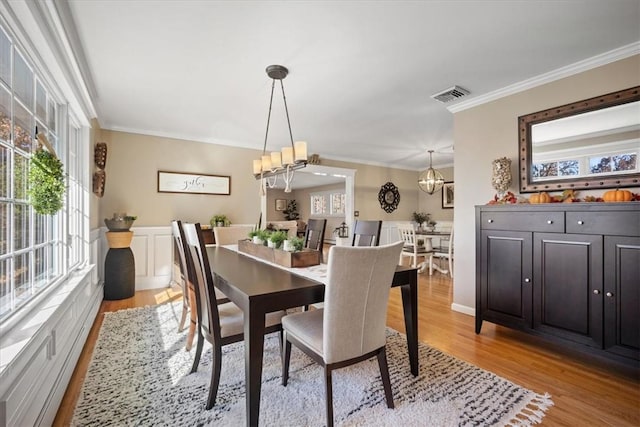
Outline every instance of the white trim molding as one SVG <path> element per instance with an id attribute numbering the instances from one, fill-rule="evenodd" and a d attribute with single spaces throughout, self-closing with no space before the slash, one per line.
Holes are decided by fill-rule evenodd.
<path id="1" fill-rule="evenodd" d="M 537 76 L 473 98 L 453 105 L 447 108 L 450 112 L 455 113 L 465 110 L 520 92 L 570 76 L 601 66 L 639 54 L 640 54 L 640 41 L 638 41 L 602 54 Z"/>

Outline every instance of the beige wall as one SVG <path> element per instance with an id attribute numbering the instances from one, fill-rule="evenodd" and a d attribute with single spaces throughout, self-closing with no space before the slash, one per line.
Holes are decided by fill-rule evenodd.
<path id="1" fill-rule="evenodd" d="M 259 184 L 251 174 L 252 161 L 259 151 L 175 139 L 103 130 L 100 139 L 108 144 L 105 193 L 100 201 L 99 218 L 111 217 L 114 212 L 124 212 L 138 216 L 135 226 L 150 226 L 167 225 L 172 219 L 208 223 L 213 214 L 224 214 L 234 223 L 257 223 L 260 212 Z M 222 175 L 231 176 L 231 195 L 210 195 L 157 193 L 157 170 Z"/>
<path id="2" fill-rule="evenodd" d="M 518 164 L 518 145 L 517 118 L 522 115 L 635 86 L 640 85 L 640 55 L 632 57 L 528 90 L 470 109 L 454 114 L 455 166 L 455 199 L 456 255 L 454 287 L 454 305 L 475 307 L 475 229 L 474 206 L 487 203 L 495 193 L 490 182 L 492 160 L 505 156 L 511 159 L 513 180 L 510 190 L 517 194 Z M 604 191 L 580 191 L 581 196 L 593 193 L 600 194 Z"/>

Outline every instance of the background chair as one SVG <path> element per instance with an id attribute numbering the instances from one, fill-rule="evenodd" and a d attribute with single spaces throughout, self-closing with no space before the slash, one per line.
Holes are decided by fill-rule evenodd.
<path id="1" fill-rule="evenodd" d="M 434 247 L 430 257 L 429 264 L 429 274 L 433 275 L 434 268 L 444 274 L 449 274 L 452 279 L 453 277 L 453 271 L 452 266 L 453 262 L 453 228 L 452 228 L 449 236 L 440 239 L 440 247 Z M 434 258 L 438 258 L 438 264 L 441 264 L 442 260 L 447 259 L 448 261 L 448 270 L 443 269 L 441 265 L 434 265 Z"/>
<path id="2" fill-rule="evenodd" d="M 319 251 L 322 259 L 323 248 L 324 244 L 324 238 L 327 219 L 309 219 L 304 239 L 304 247 Z"/>
<path id="3" fill-rule="evenodd" d="M 243 340 L 243 328 L 244 322 L 242 310 L 234 304 L 230 302 L 218 304 L 215 295 L 214 281 L 207 255 L 200 224 L 183 224 L 184 233 L 192 266 L 191 271 L 191 280 L 198 289 L 196 293 L 198 325 L 197 331 L 198 338 L 195 357 L 191 372 L 196 372 L 199 363 L 205 338 L 212 346 L 212 368 L 210 388 L 205 409 L 211 409 L 215 403 L 220 378 L 221 368 L 222 346 Z M 272 313 L 268 313 L 265 320 L 265 334 L 282 330 L 281 319 L 285 313 L 284 310 Z"/>
<path id="4" fill-rule="evenodd" d="M 248 236 L 251 231 L 253 231 L 254 227 L 253 225 L 233 225 L 228 227 L 213 227 L 214 236 L 216 245 L 221 246 L 221 245 L 238 244 L 238 240 L 245 240 L 249 238 Z"/>
<path id="5" fill-rule="evenodd" d="M 408 222 L 406 223 L 398 223 L 398 232 L 400 239 L 404 245 L 401 253 L 400 264 L 402 264 L 403 258 L 408 257 L 412 258 L 411 266 L 416 268 L 418 264 L 417 261 L 418 257 L 423 257 L 425 264 L 428 262 L 427 257 L 431 260 L 430 254 L 434 251 L 427 251 L 423 245 L 418 245 L 419 238 L 416 238 L 416 235 L 414 225 Z"/>
<path id="6" fill-rule="evenodd" d="M 290 221 L 270 221 L 267 225 L 267 229 L 286 230 L 289 237 L 293 237 L 297 236 L 298 223 L 295 219 Z"/>
<path id="7" fill-rule="evenodd" d="M 284 332 L 284 348 L 282 384 L 287 386 L 291 347 L 291 342 L 324 368 L 326 395 L 326 414 L 328 427 L 333 425 L 332 384 L 331 374 L 333 370 L 354 364 L 377 356 L 388 408 L 394 407 L 385 349 L 386 317 L 389 292 L 402 247 L 401 241 L 393 244 L 379 247 L 332 247 L 329 252 L 328 271 L 328 281 L 325 290 L 325 301 L 324 308 L 285 316 L 282 320 Z"/>
<path id="8" fill-rule="evenodd" d="M 367 221 L 355 220 L 354 229 L 352 242 L 352 246 L 378 246 L 380 238 L 382 223 L 382 221 Z"/>

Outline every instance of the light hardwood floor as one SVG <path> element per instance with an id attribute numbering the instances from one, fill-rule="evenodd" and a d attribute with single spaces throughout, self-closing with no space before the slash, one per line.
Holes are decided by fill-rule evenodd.
<path id="1" fill-rule="evenodd" d="M 432 277 L 420 273 L 419 302 L 419 340 L 444 352 L 483 368 L 539 393 L 549 392 L 555 405 L 546 413 L 542 426 L 640 426 L 640 371 L 563 349 L 532 336 L 485 322 L 480 335 L 474 333 L 474 317 L 451 311 L 452 293 L 451 282 L 446 276 L 436 273 Z M 172 289 L 137 292 L 134 297 L 119 301 L 104 301 L 86 343 L 53 425 L 62 426 L 69 425 L 102 320 L 104 312 L 174 301 L 181 299 L 179 291 Z M 388 326 L 404 332 L 404 324 L 399 289 L 392 289 L 388 313 Z"/>

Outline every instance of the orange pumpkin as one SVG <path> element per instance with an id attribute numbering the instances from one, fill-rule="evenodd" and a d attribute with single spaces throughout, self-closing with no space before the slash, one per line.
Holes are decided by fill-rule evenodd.
<path id="1" fill-rule="evenodd" d="M 529 201 L 532 204 L 546 203 L 550 203 L 551 201 L 551 197 L 545 192 L 539 192 L 541 193 L 537 193 L 530 196 Z"/>
<path id="2" fill-rule="evenodd" d="M 611 190 L 604 193 L 603 198 L 604 202 L 619 202 L 630 201 L 634 198 L 631 192 L 627 190 Z"/>

